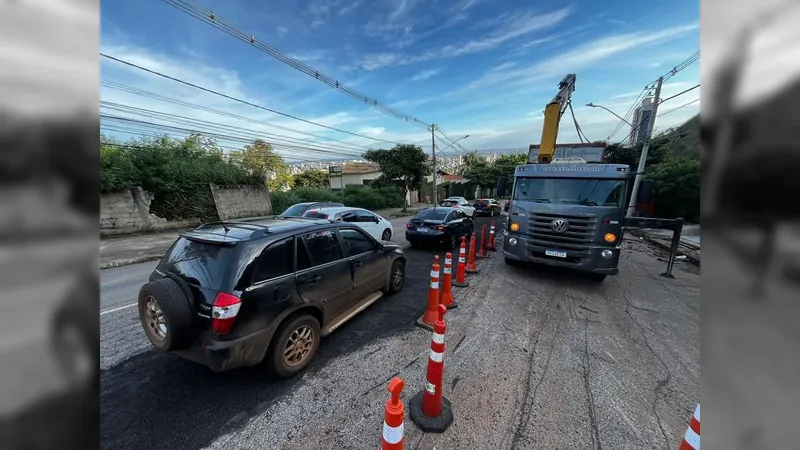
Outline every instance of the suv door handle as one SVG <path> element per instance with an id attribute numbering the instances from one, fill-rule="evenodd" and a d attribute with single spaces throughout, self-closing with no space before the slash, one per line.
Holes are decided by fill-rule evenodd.
<path id="1" fill-rule="evenodd" d="M 355 261 L 351 262 L 353 268 L 358 268 L 363 266 L 363 261 Z"/>
<path id="2" fill-rule="evenodd" d="M 322 278 L 320 275 L 316 275 L 312 277 L 301 281 L 302 284 L 315 284 L 319 282 Z"/>

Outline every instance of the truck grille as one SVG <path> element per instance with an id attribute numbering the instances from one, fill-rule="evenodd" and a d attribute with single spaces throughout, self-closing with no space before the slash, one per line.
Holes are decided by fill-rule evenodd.
<path id="1" fill-rule="evenodd" d="M 529 244 L 537 247 L 563 249 L 588 254 L 588 246 L 593 242 L 597 223 L 596 217 L 577 216 L 542 213 L 531 213 L 528 226 L 528 232 Z M 566 232 L 560 233 L 553 231 L 551 227 L 552 220 L 563 219 L 569 221 L 569 228 Z"/>

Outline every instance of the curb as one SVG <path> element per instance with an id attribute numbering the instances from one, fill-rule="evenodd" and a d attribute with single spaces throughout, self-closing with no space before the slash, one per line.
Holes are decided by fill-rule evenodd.
<path id="1" fill-rule="evenodd" d="M 158 254 L 149 254 L 140 256 L 135 258 L 121 259 L 101 262 L 100 266 L 100 270 L 118 267 L 146 262 L 154 261 L 158 260 L 162 258 L 165 253 L 162 252 Z"/>
<path id="2" fill-rule="evenodd" d="M 641 238 L 649 244 L 659 248 L 668 252 L 670 251 L 670 245 L 662 242 L 656 239 L 652 238 L 644 233 L 638 232 L 632 230 L 628 232 L 633 235 Z M 679 252 L 686 256 L 687 260 L 697 267 L 701 267 L 700 258 L 686 252 L 681 252 L 679 247 Z M 699 247 L 697 247 L 696 251 L 700 251 Z M 695 248 L 691 246 L 689 247 Z"/>

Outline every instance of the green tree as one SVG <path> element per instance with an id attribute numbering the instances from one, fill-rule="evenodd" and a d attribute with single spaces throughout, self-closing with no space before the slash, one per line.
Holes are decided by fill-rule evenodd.
<path id="1" fill-rule="evenodd" d="M 329 184 L 328 173 L 324 171 L 310 170 L 294 175 L 294 187 L 306 187 L 322 189 L 327 188 Z"/>
<path id="2" fill-rule="evenodd" d="M 431 175 L 431 170 L 427 163 L 427 156 L 420 147 L 410 144 L 399 144 L 390 149 L 377 149 L 369 150 L 363 154 L 365 160 L 378 164 L 383 176 L 388 180 L 396 181 L 402 186 L 404 198 L 410 190 L 419 190 L 427 175 Z"/>
<path id="3" fill-rule="evenodd" d="M 656 216 L 669 218 L 680 217 L 689 222 L 698 222 L 700 217 L 700 160 L 676 157 L 671 157 L 649 169 L 646 178 L 654 181 Z"/>
<path id="4" fill-rule="evenodd" d="M 519 153 L 517 154 L 502 155 L 492 163 L 492 167 L 494 170 L 498 177 L 503 176 L 512 181 L 517 166 L 522 165 L 527 163 L 528 157 L 527 153 Z"/>
<path id="5" fill-rule="evenodd" d="M 274 152 L 270 144 L 260 139 L 256 139 L 252 144 L 246 146 L 240 151 L 232 151 L 230 158 L 254 176 L 263 177 L 270 191 L 278 191 L 290 189 L 294 183 L 293 176 L 290 169 L 281 156 Z"/>
<path id="6" fill-rule="evenodd" d="M 465 156 L 464 161 L 464 165 L 462 171 L 463 176 L 482 189 L 494 186 L 496 182 L 498 172 L 487 162 L 486 158 L 473 151 Z"/>

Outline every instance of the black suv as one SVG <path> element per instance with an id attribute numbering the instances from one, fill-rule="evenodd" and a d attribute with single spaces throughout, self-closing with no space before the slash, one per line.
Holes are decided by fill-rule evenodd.
<path id="1" fill-rule="evenodd" d="M 181 235 L 164 256 L 139 293 L 138 307 L 141 323 L 150 342 L 158 349 L 171 352 L 219 371 L 259 364 L 263 360 L 278 375 L 289 378 L 307 366 L 315 354 L 320 340 L 384 295 L 399 292 L 404 285 L 406 258 L 399 245 L 378 242 L 362 230 L 351 225 L 318 219 L 284 218 L 257 222 L 223 222 L 204 225 Z"/>

